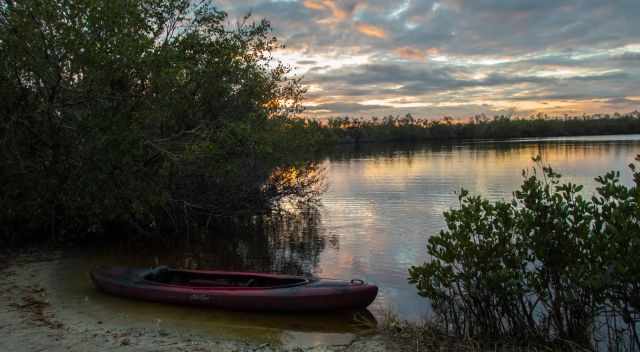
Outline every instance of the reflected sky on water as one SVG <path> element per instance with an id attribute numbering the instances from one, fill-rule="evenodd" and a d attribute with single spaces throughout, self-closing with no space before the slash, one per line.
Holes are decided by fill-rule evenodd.
<path id="1" fill-rule="evenodd" d="M 595 189 L 594 177 L 611 170 L 622 170 L 624 183 L 631 183 L 631 174 L 626 167 L 640 151 L 640 135 L 533 139 L 513 141 L 493 141 L 439 145 L 405 146 L 370 146 L 337 152 L 325 161 L 329 186 L 323 197 L 320 224 L 322 231 L 333 238 L 338 245 L 322 251 L 316 270 L 322 275 L 341 277 L 363 277 L 381 286 L 381 293 L 371 309 L 377 315 L 389 308 L 404 318 L 416 320 L 428 314 L 429 307 L 425 300 L 417 296 L 415 288 L 407 283 L 407 268 L 426 259 L 426 242 L 428 237 L 439 232 L 445 225 L 442 212 L 457 205 L 457 192 L 462 187 L 474 194 L 481 194 L 492 199 L 511 199 L 513 191 L 522 184 L 522 170 L 533 166 L 532 157 L 539 155 L 568 181 L 585 185 L 584 194 L 591 194 Z"/>
<path id="2" fill-rule="evenodd" d="M 610 170 L 622 170 L 624 183 L 632 182 L 627 166 L 640 151 L 640 135 L 537 139 L 510 141 L 461 143 L 445 145 L 366 145 L 357 149 L 345 148 L 331 153 L 322 162 L 326 171 L 327 190 L 319 207 L 294 216 L 277 216 L 245 222 L 222 223 L 207 234 L 160 238 L 146 242 L 134 241 L 98 246 L 70 256 L 70 260 L 62 261 L 56 278 L 61 302 L 95 319 L 123 316 L 129 325 L 137 322 L 152 324 L 159 320 L 163 325 L 207 331 L 212 334 L 264 340 L 293 345 L 311 345 L 321 343 L 344 343 L 357 335 L 370 331 L 369 325 L 384 318 L 386 310 L 391 310 L 404 319 L 419 320 L 429 313 L 428 302 L 417 295 L 415 287 L 407 283 L 407 268 L 426 260 L 426 240 L 444 228 L 443 212 L 457 204 L 457 192 L 461 187 L 493 199 L 509 199 L 522 180 L 522 169 L 533 167 L 532 156 L 540 155 L 569 181 L 585 185 L 584 194 L 592 193 L 595 186 L 594 178 Z M 319 276 L 343 279 L 362 278 L 380 286 L 379 296 L 366 313 L 310 316 L 292 315 L 264 315 L 173 307 L 108 297 L 93 290 L 86 274 L 90 267 L 105 264 L 140 266 L 167 265 L 177 267 L 280 272 L 299 274 L 311 272 Z"/>

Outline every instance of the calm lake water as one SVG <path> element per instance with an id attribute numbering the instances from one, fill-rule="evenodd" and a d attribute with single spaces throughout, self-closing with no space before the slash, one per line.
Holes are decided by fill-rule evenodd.
<path id="1" fill-rule="evenodd" d="M 407 283 L 407 268 L 425 261 L 427 239 L 444 228 L 443 212 L 457 204 L 456 192 L 462 187 L 492 199 L 509 199 L 522 180 L 522 170 L 533 166 L 531 157 L 540 155 L 569 181 L 585 185 L 584 194 L 591 195 L 595 186 L 594 178 L 610 170 L 622 170 L 624 183 L 632 182 L 627 166 L 640 151 L 640 135 L 537 139 L 412 146 L 373 145 L 337 151 L 323 161 L 326 171 L 327 190 L 318 209 L 296 217 L 278 217 L 251 224 L 230 224 L 207 238 L 189 237 L 189 241 L 161 240 L 143 246 L 123 243 L 115 247 L 103 247 L 77 255 L 75 259 L 62 262 L 68 269 L 56 279 L 60 287 L 60 296 L 88 317 L 121 316 L 129 325 L 137 321 L 179 328 L 207 330 L 218 335 L 224 334 L 289 344 L 311 345 L 327 340 L 338 343 L 370 330 L 370 324 L 380 320 L 389 309 L 405 319 L 419 320 L 429 313 L 429 303 L 417 295 L 414 287 Z M 91 266 L 105 263 L 148 266 L 165 264 L 183 267 L 251 270 L 296 273 L 311 272 L 319 276 L 346 279 L 361 278 L 380 286 L 379 296 L 367 312 L 352 314 L 307 316 L 267 315 L 208 311 L 135 302 L 106 296 L 95 291 L 87 280 L 86 272 Z"/>

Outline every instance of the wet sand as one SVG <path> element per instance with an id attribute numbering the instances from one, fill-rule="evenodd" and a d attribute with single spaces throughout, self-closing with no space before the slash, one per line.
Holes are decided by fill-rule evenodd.
<path id="1" fill-rule="evenodd" d="M 319 335 L 291 332 L 286 339 L 271 337 L 266 326 L 256 329 L 262 333 L 252 334 L 231 334 L 223 329 L 200 329 L 165 323 L 159 319 L 136 319 L 115 311 L 111 314 L 97 314 L 89 308 L 98 305 L 90 295 L 71 301 L 62 293 L 63 287 L 55 270 L 60 267 L 61 253 L 32 251 L 9 258 L 5 255 L 0 258 L 0 351 L 215 351 L 354 351 L 371 352 L 396 350 L 384 336 L 373 332 L 366 334 L 327 333 Z M 175 308 L 150 305 L 149 311 Z M 325 336 L 315 341 L 314 336 Z M 297 333 L 303 339 L 296 340 Z"/>

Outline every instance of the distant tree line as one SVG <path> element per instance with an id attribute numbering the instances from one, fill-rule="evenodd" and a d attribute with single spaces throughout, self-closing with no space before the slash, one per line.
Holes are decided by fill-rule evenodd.
<path id="1" fill-rule="evenodd" d="M 313 121 L 312 126 L 325 131 L 319 132 L 336 143 L 404 142 L 461 140 L 466 139 L 496 139 L 565 136 L 640 133 L 640 112 L 635 111 L 630 113 L 622 114 L 603 115 L 599 114 L 591 115 L 557 117 L 540 114 L 524 118 L 516 118 L 506 115 L 498 115 L 491 118 L 484 115 L 476 115 L 470 121 L 464 122 L 457 121 L 449 116 L 438 120 L 418 119 L 409 114 L 403 117 L 395 116 L 364 118 L 341 117 L 331 118 L 324 123 Z"/>

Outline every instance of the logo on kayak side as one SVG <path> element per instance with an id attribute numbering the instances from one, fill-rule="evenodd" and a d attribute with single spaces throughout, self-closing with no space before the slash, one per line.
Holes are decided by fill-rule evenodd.
<path id="1" fill-rule="evenodd" d="M 211 298 L 207 295 L 203 294 L 193 294 L 189 296 L 189 299 L 193 301 L 204 302 L 208 302 L 210 299 Z"/>

